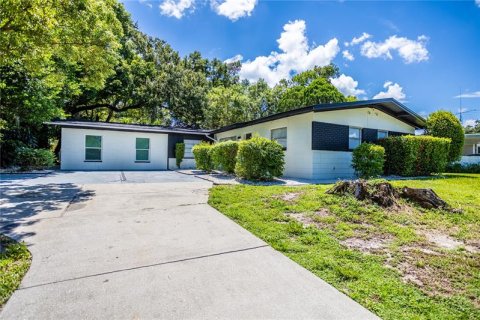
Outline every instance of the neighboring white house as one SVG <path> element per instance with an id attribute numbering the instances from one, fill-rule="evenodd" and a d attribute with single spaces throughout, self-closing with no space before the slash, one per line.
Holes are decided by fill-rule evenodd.
<path id="1" fill-rule="evenodd" d="M 465 134 L 465 138 L 463 150 L 462 157 L 460 162 L 463 164 L 467 164 L 480 163 L 480 133 L 476 133 L 472 134 Z"/>
<path id="2" fill-rule="evenodd" d="M 205 131 L 199 130 L 189 130 L 164 127 L 111 123 L 76 121 L 56 121 L 48 124 L 61 126 L 61 142 L 60 161 L 62 170 L 167 170 L 176 168 L 175 153 L 175 146 L 177 142 L 185 142 L 185 157 L 182 163 L 182 168 L 194 168 L 195 164 L 191 150 L 192 146 L 203 140 L 209 140 Z"/>
<path id="3" fill-rule="evenodd" d="M 465 134 L 465 138 L 463 150 L 463 156 L 480 156 L 480 133 L 474 133 L 472 134 Z"/>
<path id="4" fill-rule="evenodd" d="M 424 119 L 394 99 L 380 99 L 345 103 L 323 104 L 296 109 L 243 123 L 239 123 L 212 131 L 188 130 L 161 127 L 73 121 L 61 121 L 50 123 L 62 127 L 61 168 L 67 170 L 162 170 L 175 168 L 175 159 L 174 148 L 176 142 L 186 142 L 186 157 L 185 166 L 194 167 L 191 151 L 192 146 L 202 140 L 214 140 L 218 141 L 250 139 L 254 134 L 276 140 L 285 147 L 285 176 L 312 179 L 327 179 L 352 177 L 354 173 L 351 164 L 352 150 L 362 142 L 366 141 L 371 142 L 393 135 L 415 134 L 415 129 L 423 128 L 425 124 Z"/>

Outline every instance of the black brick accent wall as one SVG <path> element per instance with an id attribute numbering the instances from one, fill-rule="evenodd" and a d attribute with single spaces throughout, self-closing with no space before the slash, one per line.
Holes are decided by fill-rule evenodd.
<path id="1" fill-rule="evenodd" d="M 362 131 L 362 142 L 374 143 L 375 142 L 378 140 L 378 131 L 377 129 L 363 128 Z"/>
<path id="2" fill-rule="evenodd" d="M 312 150 L 319 150 L 342 151 L 349 151 L 348 146 L 349 139 L 348 138 L 349 131 L 349 127 L 347 126 L 335 124 L 319 122 L 312 122 Z"/>

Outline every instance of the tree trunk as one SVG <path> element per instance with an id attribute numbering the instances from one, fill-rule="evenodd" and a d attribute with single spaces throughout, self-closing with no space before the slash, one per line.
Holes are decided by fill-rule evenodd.
<path id="1" fill-rule="evenodd" d="M 420 189 L 405 187 L 403 187 L 400 193 L 400 196 L 416 203 L 420 205 L 421 207 L 430 209 L 433 208 L 439 208 L 446 209 L 449 207 L 447 203 L 440 198 L 432 189 Z"/>

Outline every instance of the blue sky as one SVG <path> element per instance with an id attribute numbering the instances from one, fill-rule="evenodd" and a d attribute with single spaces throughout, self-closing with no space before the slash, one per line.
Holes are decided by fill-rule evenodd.
<path id="1" fill-rule="evenodd" d="M 324 65 L 333 62 L 339 66 L 342 76 L 331 81 L 344 93 L 357 95 L 361 99 L 379 97 L 395 97 L 424 116 L 437 109 L 445 109 L 458 112 L 461 104 L 467 111 L 475 109 L 479 111 L 464 113 L 464 120 L 480 119 L 480 113 L 480 0 L 458 1 L 393 2 L 389 1 L 279 1 L 235 0 L 181 0 L 135 1 L 123 1 L 126 7 L 143 32 L 167 41 L 174 49 L 185 55 L 196 50 L 206 57 L 223 59 L 242 59 L 243 66 L 240 75 L 253 81 L 262 76 L 272 85 L 279 79 L 318 65 Z M 458 98 L 461 92 L 463 99 Z"/>

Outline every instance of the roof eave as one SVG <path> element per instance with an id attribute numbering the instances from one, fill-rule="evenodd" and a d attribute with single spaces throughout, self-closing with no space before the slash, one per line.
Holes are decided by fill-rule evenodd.
<path id="1" fill-rule="evenodd" d="M 114 131 L 137 132 L 162 133 L 183 134 L 187 134 L 205 136 L 207 136 L 212 132 L 208 131 L 196 131 L 177 129 L 179 130 L 173 130 L 160 128 L 148 127 L 119 127 L 95 125 L 90 125 L 87 123 L 81 124 L 77 124 L 65 122 L 54 122 L 44 122 L 44 124 L 76 129 L 108 130 Z"/>

